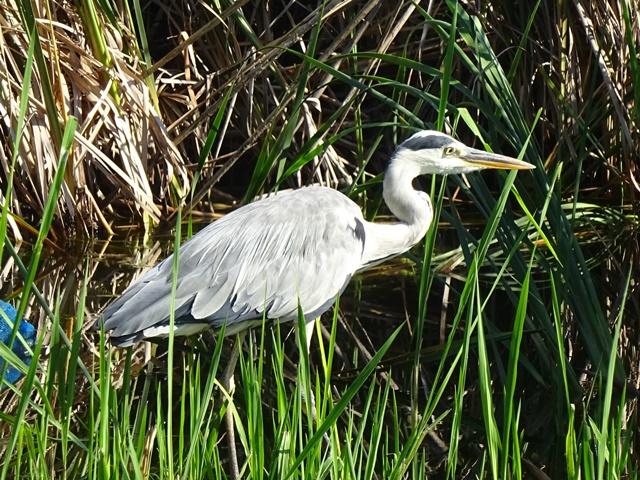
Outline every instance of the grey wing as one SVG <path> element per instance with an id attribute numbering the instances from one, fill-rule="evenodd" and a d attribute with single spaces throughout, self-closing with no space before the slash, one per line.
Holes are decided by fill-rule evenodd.
<path id="1" fill-rule="evenodd" d="M 180 250 L 178 280 L 174 304 L 176 326 L 192 324 L 219 327 L 226 321 L 228 325 L 258 318 L 295 319 L 299 303 L 308 319 L 317 316 L 328 309 L 360 265 L 364 244 L 363 220 L 359 208 L 345 196 L 331 189 L 311 187 L 265 199 L 237 210 L 208 226 L 183 245 Z M 169 257 L 149 272 L 106 309 L 103 315 L 105 330 L 112 330 L 112 338 L 120 338 L 129 344 L 148 336 L 153 336 L 169 323 L 173 259 Z"/>

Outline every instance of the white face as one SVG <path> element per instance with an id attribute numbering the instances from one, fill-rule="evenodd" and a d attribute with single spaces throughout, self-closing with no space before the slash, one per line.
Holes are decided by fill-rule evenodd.
<path id="1" fill-rule="evenodd" d="M 420 131 L 415 134 L 398 146 L 397 156 L 401 156 L 403 160 L 411 162 L 420 166 L 420 174 L 426 174 L 435 173 L 439 174 L 460 173 L 465 173 L 484 168 L 483 166 L 470 164 L 462 159 L 468 149 L 464 144 L 443 133 L 434 131 Z"/>
<path id="2" fill-rule="evenodd" d="M 418 168 L 421 174 L 443 174 L 466 173 L 487 168 L 506 169 L 529 169 L 534 167 L 527 163 L 508 157 L 468 147 L 462 143 L 443 133 L 432 131 L 420 131 L 400 144 L 396 152 L 395 160 Z"/>

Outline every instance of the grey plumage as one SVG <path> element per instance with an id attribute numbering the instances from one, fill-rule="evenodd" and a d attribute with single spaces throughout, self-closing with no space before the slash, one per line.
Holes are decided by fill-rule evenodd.
<path id="1" fill-rule="evenodd" d="M 467 172 L 484 168 L 529 169 L 531 165 L 514 159 L 470 148 L 442 133 L 425 131 L 415 134 L 398 147 L 386 172 L 384 182 L 384 199 L 399 221 L 393 224 L 378 224 L 365 221 L 358 206 L 340 192 L 324 187 L 310 187 L 270 197 L 240 208 L 209 225 L 181 246 L 175 303 L 175 335 L 188 335 L 209 327 L 220 328 L 225 321 L 227 334 L 237 332 L 264 318 L 282 321 L 296 319 L 299 304 L 308 322 L 329 309 L 355 273 L 406 251 L 424 236 L 433 217 L 429 196 L 412 188 L 412 179 L 421 174 Z M 173 259 L 171 255 L 146 274 L 107 307 L 102 316 L 105 331 L 110 331 L 112 344 L 127 346 L 146 338 L 168 335 L 169 329 Z"/>
<path id="2" fill-rule="evenodd" d="M 175 303 L 175 324 L 198 330 L 210 326 L 218 329 L 226 319 L 228 327 L 250 320 L 261 319 L 265 311 L 268 319 L 290 320 L 297 317 L 298 298 L 307 317 L 311 319 L 328 309 L 358 268 L 365 242 L 362 214 L 355 204 L 336 190 L 319 187 L 309 187 L 267 198 L 236 210 L 208 226 L 181 247 Z M 126 347 L 145 337 L 153 337 L 158 329 L 169 325 L 173 256 L 170 256 L 146 274 L 106 309 L 103 315 L 105 330 L 111 330 L 112 343 Z"/>

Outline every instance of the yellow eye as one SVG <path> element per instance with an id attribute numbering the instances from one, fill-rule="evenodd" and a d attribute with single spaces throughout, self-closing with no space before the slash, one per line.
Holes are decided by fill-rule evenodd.
<path id="1" fill-rule="evenodd" d="M 455 148 L 451 147 L 447 147 L 444 151 L 445 155 L 451 155 L 455 153 Z"/>

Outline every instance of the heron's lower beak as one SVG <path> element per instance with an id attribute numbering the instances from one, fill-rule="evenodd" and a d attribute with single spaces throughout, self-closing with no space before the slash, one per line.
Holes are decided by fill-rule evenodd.
<path id="1" fill-rule="evenodd" d="M 487 152 L 481 150 L 469 148 L 464 156 L 460 157 L 474 167 L 481 168 L 508 169 L 523 170 L 536 168 L 534 165 L 506 156 L 498 154 Z"/>

